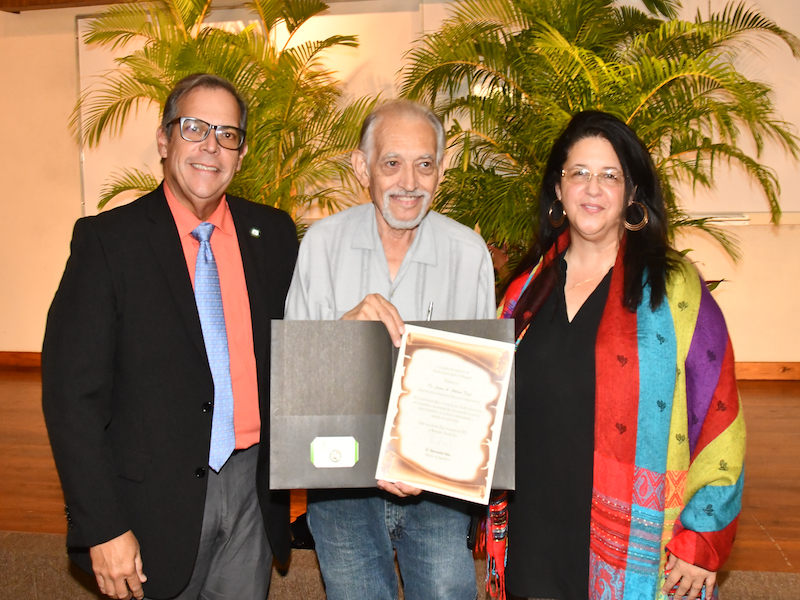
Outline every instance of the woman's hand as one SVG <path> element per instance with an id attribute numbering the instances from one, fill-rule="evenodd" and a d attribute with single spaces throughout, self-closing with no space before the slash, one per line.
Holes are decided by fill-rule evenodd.
<path id="1" fill-rule="evenodd" d="M 700 598 L 702 587 L 706 587 L 706 596 L 710 598 L 716 582 L 716 572 L 712 572 L 682 560 L 673 554 L 669 554 L 665 569 L 670 572 L 661 591 L 667 595 L 674 586 L 678 585 L 674 598 L 686 598 L 693 600 Z"/>

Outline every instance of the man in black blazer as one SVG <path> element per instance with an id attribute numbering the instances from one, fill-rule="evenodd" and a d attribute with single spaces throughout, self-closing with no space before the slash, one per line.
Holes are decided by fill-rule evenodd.
<path id="1" fill-rule="evenodd" d="M 49 313 L 42 355 L 43 408 L 66 503 L 69 556 L 86 570 L 92 569 L 102 592 L 113 598 L 220 598 L 265 600 L 273 558 L 286 563 L 290 550 L 288 492 L 270 492 L 268 471 L 270 319 L 281 317 L 297 254 L 296 232 L 291 218 L 283 212 L 224 194 L 245 153 L 246 106 L 229 82 L 210 75 L 193 75 L 180 82 L 169 96 L 157 137 L 165 178 L 160 188 L 128 205 L 76 222 L 70 258 Z M 197 250 L 210 244 L 224 314 L 222 339 L 227 331 L 226 383 L 220 378 L 218 353 L 207 349 L 207 322 L 195 296 L 201 260 Z M 209 467 L 212 427 L 222 430 L 214 416 L 225 384 L 233 417 L 226 424 L 236 442 L 224 453 L 223 466 Z M 196 237 L 200 222 L 213 225 L 209 244 Z"/>

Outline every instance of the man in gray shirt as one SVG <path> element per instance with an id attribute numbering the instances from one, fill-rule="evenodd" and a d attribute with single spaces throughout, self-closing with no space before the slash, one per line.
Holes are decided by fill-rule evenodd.
<path id="1" fill-rule="evenodd" d="M 373 202 L 348 209 L 319 221 L 309 229 L 303 241 L 286 304 L 286 319 L 382 320 L 395 344 L 399 346 L 404 320 L 424 320 L 431 305 L 433 320 L 493 318 L 495 313 L 494 273 L 487 247 L 478 233 L 428 209 L 444 171 L 445 134 L 441 122 L 427 106 L 399 99 L 382 105 L 366 118 L 362 129 L 359 147 L 351 156 L 357 180 L 367 189 Z M 379 490 L 310 491 L 308 516 L 329 600 L 395 600 L 398 591 L 393 559 L 396 550 L 407 600 L 473 600 L 477 597 L 474 564 L 465 540 L 470 519 L 467 503 L 424 492 L 405 484 L 378 481 Z"/>

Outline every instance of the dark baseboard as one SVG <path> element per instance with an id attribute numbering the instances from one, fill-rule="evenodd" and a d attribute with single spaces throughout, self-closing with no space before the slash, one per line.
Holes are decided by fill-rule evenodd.
<path id="1" fill-rule="evenodd" d="M 0 352 L 0 369 L 37 369 L 41 367 L 41 352 Z"/>
<path id="2" fill-rule="evenodd" d="M 800 362 L 737 362 L 735 366 L 737 380 L 800 380 Z"/>
<path id="3" fill-rule="evenodd" d="M 736 362 L 736 375 L 738 380 L 800 380 L 800 362 Z M 41 367 L 41 352 L 0 352 L 0 369 L 36 369 Z"/>

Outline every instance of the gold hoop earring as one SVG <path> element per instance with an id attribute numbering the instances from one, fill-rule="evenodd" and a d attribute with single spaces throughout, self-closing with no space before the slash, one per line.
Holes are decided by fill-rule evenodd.
<path id="1" fill-rule="evenodd" d="M 643 214 L 641 221 L 638 223 L 632 224 L 627 221 L 627 215 L 624 222 L 624 226 L 628 231 L 635 232 L 642 230 L 649 222 L 649 216 L 647 208 L 645 205 L 639 202 L 633 202 L 627 207 L 629 208 L 634 205 L 638 205 L 641 209 Z"/>
<path id="2" fill-rule="evenodd" d="M 548 216 L 551 224 L 554 228 L 559 228 L 564 222 L 566 218 L 566 215 L 563 204 L 558 197 L 554 203 L 551 206 L 548 212 Z M 556 203 L 561 204 L 561 216 L 557 221 L 553 217 L 553 209 Z"/>

